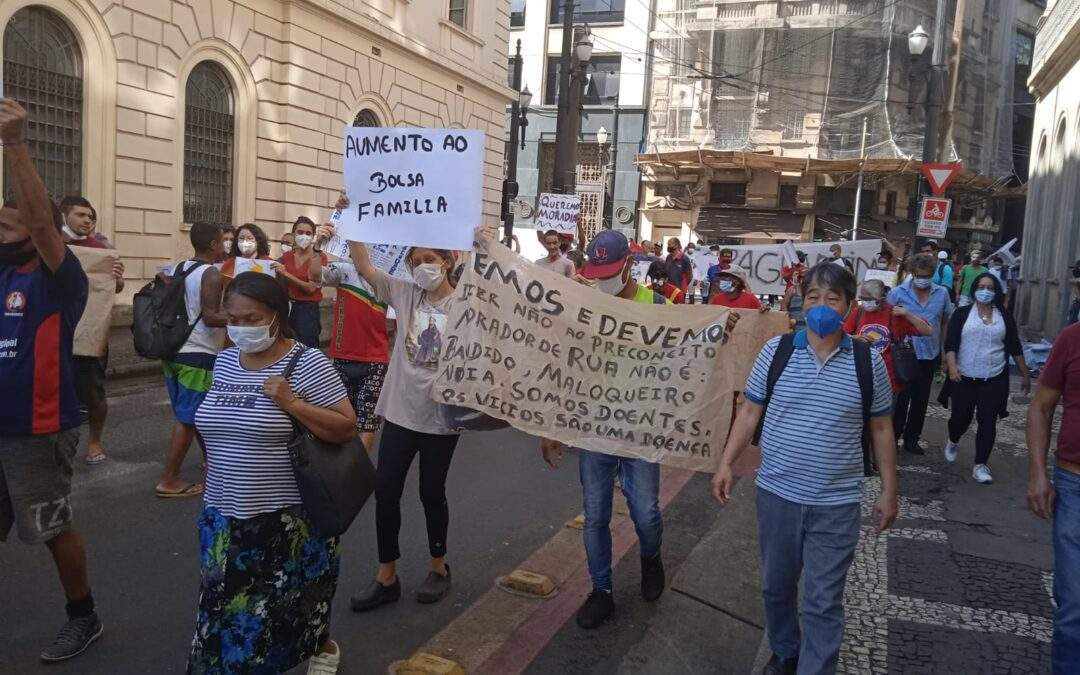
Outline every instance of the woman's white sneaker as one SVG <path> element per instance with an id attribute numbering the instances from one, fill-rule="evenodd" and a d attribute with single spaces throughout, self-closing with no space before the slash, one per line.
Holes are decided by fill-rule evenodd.
<path id="1" fill-rule="evenodd" d="M 983 464 L 978 464 L 973 467 L 972 475 L 974 480 L 982 484 L 988 484 L 992 482 L 992 475 L 987 465 Z"/>
<path id="2" fill-rule="evenodd" d="M 958 456 L 958 443 L 955 443 L 950 440 L 946 444 L 944 450 L 944 456 L 947 462 L 951 463 L 955 462 Z"/>
<path id="3" fill-rule="evenodd" d="M 336 675 L 341 657 L 341 651 L 336 642 L 331 641 L 334 647 L 334 653 L 330 653 L 322 652 L 318 653 L 309 660 L 307 675 Z"/>

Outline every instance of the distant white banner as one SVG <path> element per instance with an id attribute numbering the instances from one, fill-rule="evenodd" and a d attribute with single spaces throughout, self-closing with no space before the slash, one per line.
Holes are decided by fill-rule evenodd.
<path id="1" fill-rule="evenodd" d="M 373 264 L 393 276 L 408 280 L 413 279 L 405 263 L 409 247 L 384 244 L 367 244 L 369 255 Z M 347 240 L 336 234 L 323 245 L 322 250 L 327 254 L 343 260 L 350 260 L 350 253 Z M 335 228 L 341 223 L 341 210 L 335 210 L 331 216 L 330 222 Z"/>
<path id="2" fill-rule="evenodd" d="M 351 205 L 343 213 L 338 230 L 342 238 L 352 241 L 458 250 L 471 250 L 474 229 L 481 224 L 484 143 L 486 134 L 481 130 L 458 129 L 373 128 L 347 127 L 344 142 L 344 164 L 345 186 Z"/>
<path id="3" fill-rule="evenodd" d="M 783 295 L 785 291 L 785 283 L 781 277 L 782 269 L 786 264 L 784 259 L 783 244 L 766 245 L 726 246 L 722 247 L 734 251 L 733 263 L 749 271 L 751 289 L 756 294 Z M 871 268 L 881 250 L 881 239 L 869 239 L 865 240 L 805 243 L 794 242 L 794 247 L 808 256 L 806 262 L 808 267 L 831 258 L 830 247 L 834 244 L 840 244 L 843 257 L 853 264 L 856 279 L 862 278 L 865 270 Z"/>

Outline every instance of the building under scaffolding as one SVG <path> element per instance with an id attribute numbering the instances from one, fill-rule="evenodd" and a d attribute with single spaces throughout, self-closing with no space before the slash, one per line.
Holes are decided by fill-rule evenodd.
<path id="1" fill-rule="evenodd" d="M 919 59 L 908 54 L 907 35 L 919 24 L 933 36 L 935 0 L 657 0 L 651 53 L 650 128 L 647 146 L 638 158 L 646 182 L 642 236 L 690 235 L 712 241 L 850 238 L 855 204 L 855 176 L 862 165 L 865 180 L 860 207 L 859 233 L 899 240 L 912 235 L 925 119 L 925 103 L 931 47 Z M 1010 0 L 967 0 L 953 139 L 946 152 L 964 165 L 966 175 L 949 190 L 955 201 L 949 236 L 957 247 L 974 247 L 992 244 L 1001 217 L 991 198 L 1024 192 L 1014 177 L 1012 120 L 1014 27 L 1021 3 Z M 947 17 L 954 15 L 954 0 L 945 3 Z"/>

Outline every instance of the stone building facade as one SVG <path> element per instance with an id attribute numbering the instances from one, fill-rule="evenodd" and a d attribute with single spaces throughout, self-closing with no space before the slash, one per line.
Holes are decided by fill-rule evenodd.
<path id="1" fill-rule="evenodd" d="M 1058 0 L 1049 4 L 1036 35 L 1029 87 L 1036 100 L 1033 128 L 1030 184 L 1022 245 L 1021 280 L 1017 290 L 1017 318 L 1022 330 L 1032 337 L 1056 335 L 1065 325 L 1069 304 L 1077 292 L 1070 268 L 1080 257 L 1080 199 L 1076 193 L 1080 180 L 1080 0 Z"/>
<path id="2" fill-rule="evenodd" d="M 505 107 L 513 95 L 505 84 L 510 0 L 6 0 L 0 3 L 5 93 L 29 104 L 31 148 L 54 199 L 79 191 L 97 207 L 100 230 L 116 243 L 126 265 L 129 294 L 163 264 L 190 254 L 186 230 L 189 222 L 258 223 L 274 241 L 300 214 L 324 220 L 342 184 L 342 138 L 346 125 L 478 128 L 487 132 L 483 210 L 485 221 L 495 225 L 499 215 Z"/>

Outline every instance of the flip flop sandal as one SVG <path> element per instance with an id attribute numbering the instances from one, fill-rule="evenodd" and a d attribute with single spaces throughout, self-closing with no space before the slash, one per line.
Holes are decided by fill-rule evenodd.
<path id="1" fill-rule="evenodd" d="M 165 499 L 189 497 L 194 496 L 201 495 L 203 491 L 203 485 L 199 483 L 192 483 L 180 490 L 181 491 L 171 492 L 156 490 L 156 497 Z"/>
<path id="2" fill-rule="evenodd" d="M 103 453 L 95 456 L 87 455 L 84 460 L 85 464 L 91 466 L 97 465 L 102 463 L 108 459 L 107 455 Z"/>

